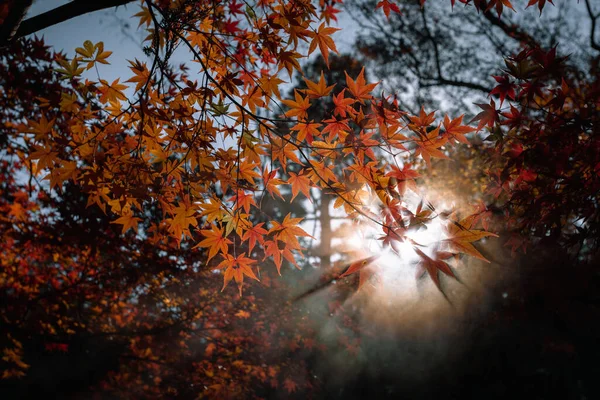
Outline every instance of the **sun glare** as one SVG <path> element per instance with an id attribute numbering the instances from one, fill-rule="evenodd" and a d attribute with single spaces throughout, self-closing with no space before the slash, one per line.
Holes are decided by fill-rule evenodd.
<path id="1" fill-rule="evenodd" d="M 378 259 L 373 263 L 376 273 L 376 284 L 394 292 L 401 292 L 405 295 L 411 295 L 408 293 L 416 293 L 417 280 L 415 275 L 417 271 L 417 265 L 420 259 L 414 248 L 416 246 L 427 255 L 431 255 L 437 250 L 436 246 L 444 239 L 444 223 L 440 217 L 434 217 L 423 226 L 408 231 L 406 236 L 410 241 L 394 243 L 394 247 L 384 247 L 380 238 L 382 234 L 381 226 L 366 222 L 360 224 L 359 228 L 349 233 L 345 240 L 348 246 L 358 253 L 365 255 L 379 255 Z M 410 210 L 414 212 L 422 198 L 416 195 L 407 193 L 404 200 L 405 206 Z M 443 202 L 439 202 L 441 211 L 450 208 Z M 429 194 L 428 198 L 435 198 L 434 194 Z M 377 204 L 370 205 L 374 210 Z"/>

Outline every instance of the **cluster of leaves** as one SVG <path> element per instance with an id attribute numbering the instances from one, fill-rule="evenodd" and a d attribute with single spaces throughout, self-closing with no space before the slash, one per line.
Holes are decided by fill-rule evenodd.
<path id="1" fill-rule="evenodd" d="M 597 127 L 600 108 L 599 84 L 596 65 L 588 74 L 568 64 L 566 57 L 557 57 L 555 48 L 546 51 L 536 48 L 524 50 L 507 60 L 504 73 L 494 77 L 498 84 L 491 93 L 499 95 L 500 105 L 493 101 L 478 106 L 483 110 L 477 117 L 479 128 L 487 126 L 492 133 L 486 139 L 494 143 L 493 162 L 488 174 L 490 179 L 488 190 L 508 215 L 508 227 L 515 232 L 509 243 L 514 250 L 540 240 L 592 254 L 598 247 L 599 230 L 598 213 L 598 192 L 600 188 L 600 134 Z"/>
<path id="2" fill-rule="evenodd" d="M 462 118 L 444 120 L 444 126 L 434 126 L 434 114 L 422 112 L 414 118 L 399 110 L 396 101 L 370 94 L 378 84 L 366 82 L 363 71 L 356 77 L 346 76 L 346 87 L 331 99 L 333 107 L 326 120 L 314 121 L 306 119 L 312 101 L 329 96 L 332 89 L 322 77 L 318 82 L 307 82 L 309 89 L 295 93 L 294 100 L 281 100 L 289 109 L 282 114 L 290 130 L 277 129 L 274 118 L 260 116 L 279 103 L 279 71 L 300 71 L 300 43 L 309 42 L 308 55 L 318 47 L 327 63 L 329 51 L 336 51 L 326 7 L 320 14 L 312 4 L 297 2 L 262 2 L 243 10 L 237 2 L 166 3 L 146 2 L 138 16 L 149 31 L 147 52 L 154 55 L 151 67 L 139 61 L 131 61 L 132 76 L 124 82 L 83 79 L 82 74 L 107 60 L 110 54 L 101 43 L 85 42 L 72 60 L 59 55 L 56 62 L 68 88 L 59 99 L 40 98 L 41 116 L 12 124 L 18 133 L 12 140 L 22 148 L 17 154 L 33 176 L 44 175 L 52 189 L 59 189 L 68 181 L 78 183 L 88 195 L 88 203 L 116 217 L 113 223 L 121 225 L 123 234 L 131 229 L 153 245 L 175 242 L 201 234 L 196 247 L 209 248 L 208 258 L 221 257 L 215 268 L 224 269 L 225 285 L 233 278 L 241 289 L 244 277 L 258 279 L 252 268 L 257 259 L 271 258 L 279 271 L 283 258 L 294 264 L 302 248 L 298 239 L 309 235 L 298 226 L 300 220 L 288 216 L 279 221 L 268 218 L 266 223 L 253 223 L 250 216 L 259 210 L 263 195 L 277 196 L 281 185 L 291 185 L 293 195 L 310 196 L 311 186 L 336 195 L 335 207 L 343 207 L 350 217 L 371 219 L 382 227 L 386 243 L 405 240 L 406 228 L 400 215 L 407 210 L 402 204 L 402 194 L 412 170 L 396 161 L 404 154 L 421 155 L 428 164 L 431 157 L 445 157 L 442 146 L 465 140 L 463 135 L 473 129 L 462 125 Z M 191 79 L 186 67 L 172 69 L 167 61 L 177 46 L 186 48 L 202 72 L 200 80 Z M 378 216 L 365 210 L 362 199 L 367 195 L 378 197 L 385 212 Z M 162 217 L 150 222 L 143 232 L 137 231 L 150 204 L 160 208 Z M 346 158 L 349 166 L 342 174 L 333 174 L 332 166 Z M 276 162 L 284 172 L 294 167 L 287 180 L 279 179 Z M 387 160 L 375 156 L 375 147 L 389 156 Z"/>
<path id="3" fill-rule="evenodd" d="M 371 72 L 384 79 L 385 89 L 398 94 L 403 110 L 417 110 L 422 105 L 447 112 L 466 113 L 474 111 L 473 103 L 481 103 L 494 87 L 490 78 L 501 65 L 505 57 L 519 51 L 523 42 L 531 47 L 551 47 L 559 43 L 562 51 L 571 54 L 573 62 L 579 62 L 590 55 L 587 43 L 586 24 L 577 24 L 578 19 L 585 18 L 578 4 L 566 2 L 557 3 L 555 7 L 545 7 L 543 15 L 538 18 L 536 10 L 524 10 L 515 3 L 516 12 L 505 9 L 500 18 L 495 10 L 497 2 L 478 1 L 474 3 L 479 9 L 456 2 L 453 8 L 449 2 L 427 2 L 423 5 L 419 0 L 398 2 L 401 13 L 391 13 L 388 18 L 376 8 L 377 0 L 349 1 L 345 6 L 353 20 L 360 28 L 357 34 L 356 47 Z"/>
<path id="4" fill-rule="evenodd" d="M 447 149 L 475 130 L 458 117 L 444 116 L 438 124 L 434 112 L 405 113 L 395 98 L 374 94 L 378 84 L 368 82 L 363 72 L 345 75 L 345 84 L 305 79 L 306 88 L 294 91 L 293 99 L 281 98 L 282 78 L 303 72 L 299 60 L 318 50 L 328 66 L 330 52 L 337 52 L 330 23 L 336 20 L 335 0 L 318 2 L 261 0 L 257 1 L 144 1 L 137 17 L 148 32 L 146 51 L 152 64 L 130 60 L 131 75 L 110 82 L 100 77 L 98 65 L 109 63 L 111 52 L 101 43 L 84 42 L 72 58 L 49 52 L 40 40 L 16 40 L 2 55 L 2 130 L 0 134 L 3 179 L 0 183 L 1 243 L 0 285 L 4 301 L 1 318 L 8 328 L 2 339 L 5 378 L 23 376 L 28 367 L 23 342 L 33 341 L 50 353 L 85 347 L 93 340 L 102 343 L 97 348 L 117 347 L 121 370 L 103 382 L 107 390 L 136 387 L 145 394 L 185 396 L 181 388 L 233 399 L 256 382 L 295 391 L 302 365 L 267 365 L 264 354 L 280 346 L 312 348 L 308 327 L 299 334 L 273 345 L 281 326 L 267 321 L 285 322 L 289 304 L 276 315 L 256 314 L 251 324 L 223 325 L 227 318 L 247 319 L 271 297 L 252 292 L 234 305 L 228 295 L 219 295 L 214 270 L 223 270 L 224 289 L 233 279 L 241 292 L 246 277 L 268 285 L 285 260 L 295 265 L 303 253 L 302 239 L 311 236 L 300 227 L 300 217 L 269 215 L 261 206 L 265 197 L 281 197 L 281 186 L 289 185 L 293 198 L 311 198 L 313 188 L 334 198 L 334 207 L 343 209 L 350 218 L 376 226 L 382 243 L 398 253 L 398 243 L 409 243 L 421 258 L 419 273 L 426 273 L 440 286 L 439 273 L 455 276 L 447 261 L 463 253 L 484 260 L 472 243 L 494 234 L 477 228 L 478 215 L 459 218 L 456 214 L 439 212 L 428 202 L 412 211 L 405 201 L 406 190 L 416 191 L 417 172 L 410 162 L 421 157 L 429 168 L 432 158 L 447 158 Z M 427 254 L 409 235 L 434 218 L 444 218 L 448 232 L 433 254 Z M 523 80 L 518 95 L 510 84 L 497 92 L 528 106 L 545 94 L 561 98 L 557 89 L 543 92 L 530 75 L 512 76 Z M 524 74 L 533 56 L 542 71 L 552 71 L 554 60 L 550 53 L 526 52 L 509 63 L 510 74 Z M 526 161 L 513 162 L 503 177 L 516 180 L 511 189 L 533 182 Z M 492 102 L 478 118 L 480 127 L 497 125 L 500 116 Z M 193 63 L 176 68 L 169 62 L 175 52 L 186 50 Z M 352 275 L 376 260 L 371 257 L 354 262 L 341 276 Z M 502 132 L 502 143 L 528 145 L 518 126 L 510 142 Z M 531 123 L 523 132 L 533 130 L 539 108 L 525 114 Z M 186 375 L 186 386 L 178 382 L 182 368 L 202 373 Z M 260 274 L 258 260 L 270 262 L 275 267 Z M 309 117 L 316 107 L 327 106 L 317 121 Z M 593 97 L 581 88 L 581 108 Z M 391 2 L 382 2 L 383 13 L 397 10 Z M 544 102 L 554 113 L 560 100 Z M 510 2 L 493 2 L 498 13 Z"/>
<path id="5" fill-rule="evenodd" d="M 31 166 L 20 162 L 20 155 L 28 149 L 19 139 L 15 121 L 36 118 L 42 113 L 53 113 L 54 129 L 61 131 L 69 129 L 59 104 L 73 94 L 49 66 L 56 57 L 41 40 L 21 39 L 2 51 L 0 87 L 4 93 L 1 110 L 3 158 L 0 164 L 0 295 L 2 301 L 0 337 L 2 392 L 22 397 L 24 388 L 31 386 L 30 396 L 49 390 L 64 394 L 93 390 L 113 396 L 166 397 L 205 394 L 220 398 L 238 398 L 243 395 L 309 390 L 313 378 L 303 361 L 282 360 L 269 355 L 306 351 L 314 346 L 312 321 L 297 318 L 289 302 L 273 308 L 290 289 L 283 281 L 270 277 L 267 270 L 261 273 L 262 284 L 236 302 L 228 292 L 221 295 L 222 277 L 206 268 L 207 252 L 191 251 L 190 241 L 151 242 L 131 231 L 124 234 L 112 215 L 88 204 L 88 196 L 79 185 L 69 181 L 52 191 L 35 176 L 23 175 Z M 153 222 L 163 217 L 158 204 L 148 204 L 139 223 L 140 231 L 147 231 Z M 41 106 L 35 98 L 42 92 L 53 107 Z M 44 375 L 45 384 L 37 387 L 39 375 Z M 69 381 L 74 375 L 81 377 L 76 384 Z"/>

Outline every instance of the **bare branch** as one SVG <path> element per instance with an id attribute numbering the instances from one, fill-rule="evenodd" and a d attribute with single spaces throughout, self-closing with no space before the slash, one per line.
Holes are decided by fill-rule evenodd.
<path id="1" fill-rule="evenodd" d="M 0 27 L 0 43 L 5 43 L 11 40 L 15 34 L 27 12 L 34 0 L 25 0 L 23 1 L 14 1 L 7 16 Z"/>
<path id="2" fill-rule="evenodd" d="M 585 0 L 586 8 L 591 21 L 590 44 L 592 48 L 598 51 L 600 51 L 600 44 L 599 44 L 595 42 L 595 38 L 596 24 L 598 17 L 600 17 L 600 14 L 598 14 L 594 15 L 590 4 L 589 0 Z"/>
<path id="3" fill-rule="evenodd" d="M 68 20 L 88 13 L 122 5 L 132 2 L 134 0 L 106 0 L 96 1 L 76 0 L 26 20 L 22 22 L 13 38 L 18 38 L 32 34 L 41 30 Z"/>

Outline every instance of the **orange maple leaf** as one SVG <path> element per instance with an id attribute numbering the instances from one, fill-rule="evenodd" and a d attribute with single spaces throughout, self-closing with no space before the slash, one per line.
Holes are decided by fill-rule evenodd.
<path id="1" fill-rule="evenodd" d="M 366 81 L 364 75 L 364 66 L 355 81 L 345 72 L 346 78 L 346 83 L 349 90 L 360 103 L 364 104 L 363 100 L 368 100 L 372 98 L 372 96 L 370 93 L 379 83 L 366 84 Z"/>
<path id="2" fill-rule="evenodd" d="M 319 82 L 315 83 L 305 78 L 303 78 L 308 87 L 309 88 L 304 90 L 307 95 L 311 98 L 318 98 L 328 96 L 332 90 L 335 86 L 335 84 L 327 86 L 325 81 L 323 71 L 321 71 Z"/>
<path id="3" fill-rule="evenodd" d="M 455 250 L 469 255 L 489 263 L 490 261 L 485 258 L 471 243 L 486 237 L 499 237 L 495 233 L 480 230 L 470 229 L 476 220 L 476 216 L 472 215 L 458 222 L 453 222 L 447 226 L 448 238 L 444 240 L 449 246 Z"/>
<path id="4" fill-rule="evenodd" d="M 117 220 L 110 222 L 113 224 L 123 224 L 122 233 L 123 235 L 128 229 L 133 228 L 137 234 L 138 230 L 138 225 L 141 220 L 140 218 L 134 217 L 132 213 L 128 213 L 128 214 L 123 215 L 119 218 Z"/>
<path id="5" fill-rule="evenodd" d="M 284 258 L 299 269 L 299 267 L 295 259 L 294 255 L 285 243 L 282 249 L 279 248 L 279 240 L 275 239 L 276 240 L 271 240 L 265 241 L 264 245 L 265 257 L 272 257 L 277 269 L 278 274 L 281 275 L 281 267 L 283 259 Z"/>
<path id="6" fill-rule="evenodd" d="M 447 137 L 439 136 L 439 127 L 432 131 L 424 138 L 415 140 L 416 145 L 418 146 L 415 152 L 415 155 L 421 155 L 430 169 L 431 166 L 431 157 L 448 159 L 449 157 L 442 152 L 439 147 L 443 146 L 447 141 Z"/>
<path id="7" fill-rule="evenodd" d="M 242 288 L 244 275 L 256 280 L 259 281 L 258 277 L 254 273 L 251 267 L 256 261 L 249 258 L 245 257 L 245 252 L 236 257 L 230 254 L 224 254 L 225 259 L 215 268 L 220 269 L 225 269 L 224 278 L 224 284 L 221 291 L 223 291 L 230 281 L 234 279 L 238 285 L 240 295 L 242 295 Z"/>
<path id="8" fill-rule="evenodd" d="M 254 197 L 251 193 L 246 193 L 246 190 L 238 189 L 236 194 L 229 198 L 228 201 L 233 201 L 235 204 L 234 210 L 239 210 L 237 209 L 243 208 L 246 213 L 249 213 L 251 206 L 256 206 L 255 202 Z"/>
<path id="9" fill-rule="evenodd" d="M 295 100 L 282 100 L 283 103 L 291 109 L 284 113 L 284 116 L 289 117 L 296 117 L 300 120 L 305 119 L 309 116 L 308 115 L 307 111 L 310 106 L 309 97 L 307 96 L 303 98 L 300 94 L 298 90 L 294 90 Z"/>
<path id="10" fill-rule="evenodd" d="M 419 116 L 409 116 L 410 122 L 411 120 L 411 125 L 409 125 L 409 129 L 418 130 L 418 128 L 425 128 L 432 124 L 435 120 L 435 111 L 433 111 L 429 114 L 425 112 L 424 107 L 421 107 L 419 114 Z"/>
<path id="11" fill-rule="evenodd" d="M 294 69 L 301 73 L 302 69 L 297 59 L 304 57 L 298 53 L 294 51 L 281 51 L 277 56 L 279 61 L 279 65 L 278 69 L 279 71 L 284 68 L 287 70 L 290 77 L 291 78 Z"/>
<path id="12" fill-rule="evenodd" d="M 251 253 L 257 241 L 262 245 L 264 244 L 264 237 L 267 233 L 267 230 L 261 227 L 265 224 L 263 222 L 253 226 L 246 231 L 242 237 L 242 241 L 249 241 L 248 247 L 249 245 L 248 253 Z"/>
<path id="13" fill-rule="evenodd" d="M 309 55 L 315 50 L 318 45 L 321 52 L 323 56 L 327 66 L 329 68 L 328 58 L 329 56 L 329 49 L 331 49 L 334 53 L 338 53 L 333 39 L 329 36 L 341 29 L 337 28 L 327 27 L 324 21 L 316 31 L 308 32 L 309 37 L 314 38 L 310 44 L 308 54 Z"/>
<path id="14" fill-rule="evenodd" d="M 320 136 L 321 132 L 317 129 L 322 125 L 319 123 L 315 123 L 311 120 L 310 122 L 300 122 L 289 129 L 293 131 L 298 131 L 297 140 L 301 142 L 305 139 L 309 145 L 312 144 L 313 140 L 315 136 Z"/>
<path id="15" fill-rule="evenodd" d="M 209 198 L 209 203 L 205 203 L 199 204 L 199 207 L 203 209 L 199 216 L 206 216 L 206 222 L 210 223 L 216 220 L 221 220 L 226 212 L 223 210 L 221 201 L 213 197 Z"/>
<path id="16" fill-rule="evenodd" d="M 462 115 L 457 118 L 452 120 L 446 115 L 443 122 L 444 128 L 447 132 L 445 134 L 450 136 L 458 142 L 461 142 L 465 144 L 469 144 L 469 142 L 464 135 L 471 132 L 475 132 L 475 129 L 467 125 L 461 125 L 464 115 Z"/>
<path id="17" fill-rule="evenodd" d="M 272 198 L 276 195 L 283 200 L 285 199 L 283 197 L 277 186 L 285 183 L 282 179 L 276 178 L 278 169 L 270 171 L 265 167 L 262 178 L 263 178 L 264 190 L 268 191 Z"/>
<path id="18" fill-rule="evenodd" d="M 213 225 L 210 230 L 201 230 L 201 234 L 207 238 L 200 242 L 193 248 L 202 247 L 209 247 L 209 253 L 207 263 L 220 251 L 224 255 L 226 255 L 228 251 L 228 244 L 232 244 L 231 240 L 227 239 L 224 235 L 224 229 Z"/>
<path id="19" fill-rule="evenodd" d="M 312 202 L 310 195 L 310 191 L 311 183 L 309 178 L 305 175 L 300 174 L 296 174 L 292 172 L 289 173 L 290 176 L 288 180 L 287 184 L 291 185 L 292 193 L 293 195 L 291 201 L 293 201 L 300 191 L 306 196 L 307 200 L 308 199 Z"/>
<path id="20" fill-rule="evenodd" d="M 281 223 L 274 221 L 271 222 L 273 226 L 269 231 L 268 234 L 273 234 L 275 238 L 285 243 L 285 246 L 294 249 L 300 250 L 301 247 L 296 237 L 313 237 L 297 225 L 302 221 L 302 218 L 291 218 L 291 214 L 288 214 Z"/>
<path id="21" fill-rule="evenodd" d="M 334 111 L 334 115 L 337 115 L 346 118 L 348 114 L 354 114 L 355 110 L 351 106 L 357 100 L 350 98 L 345 98 L 344 95 L 346 89 L 343 89 L 339 94 L 333 97 L 333 101 L 335 106 Z"/>

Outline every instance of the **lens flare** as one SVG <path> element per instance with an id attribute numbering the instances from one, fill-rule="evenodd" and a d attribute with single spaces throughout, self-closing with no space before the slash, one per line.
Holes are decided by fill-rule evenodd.
<path id="1" fill-rule="evenodd" d="M 417 281 L 416 277 L 417 267 L 420 257 L 415 250 L 416 248 L 428 255 L 433 255 L 439 244 L 445 237 L 444 221 L 437 215 L 437 211 L 433 211 L 431 218 L 425 222 L 407 230 L 406 235 L 406 240 L 395 242 L 390 246 L 383 246 L 383 234 L 381 226 L 370 221 L 362 221 L 358 223 L 357 229 L 350 231 L 345 239 L 346 245 L 362 257 L 366 255 L 379 255 L 378 259 L 374 262 L 372 267 L 375 272 L 375 281 L 370 283 L 377 285 L 379 291 L 383 289 L 387 296 L 391 291 L 406 297 L 417 296 Z M 412 193 L 408 193 L 404 196 L 402 206 L 414 213 L 423 206 L 422 197 Z M 376 198 L 368 205 L 370 209 L 375 210 L 380 206 Z M 441 201 L 440 209 L 444 210 L 449 207 Z M 405 222 L 408 227 L 411 220 L 408 215 Z M 427 198 L 436 198 L 435 193 L 430 193 Z"/>

